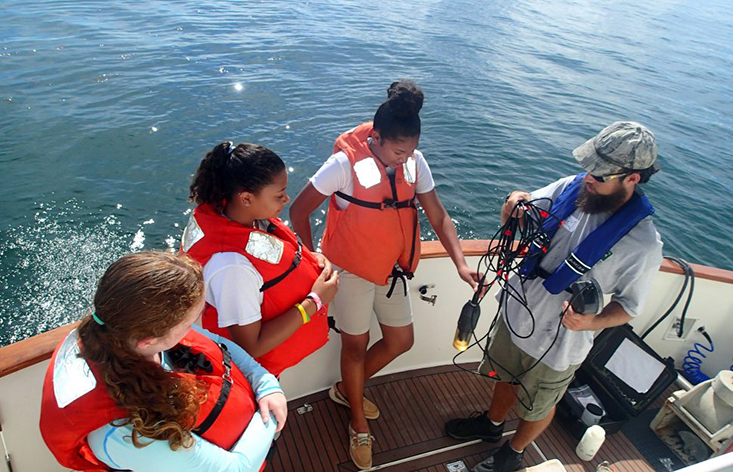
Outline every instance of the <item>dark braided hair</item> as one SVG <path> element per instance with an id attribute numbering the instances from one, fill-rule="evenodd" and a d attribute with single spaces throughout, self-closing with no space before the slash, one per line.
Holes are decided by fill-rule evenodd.
<path id="1" fill-rule="evenodd" d="M 196 204 L 210 204 L 218 211 L 222 211 L 226 201 L 230 200 L 235 193 L 244 191 L 256 194 L 264 187 L 271 183 L 274 177 L 285 169 L 284 163 L 278 155 L 269 149 L 255 144 L 243 143 L 238 145 L 232 149 L 230 142 L 224 142 L 219 144 L 204 157 L 195 174 L 191 185 L 189 198 Z"/>
<path id="2" fill-rule="evenodd" d="M 408 80 L 403 80 L 391 84 L 388 90 L 388 99 L 380 105 L 374 117 L 374 129 L 378 131 L 383 139 L 393 140 L 402 137 L 408 137 L 419 136 L 421 129 L 421 124 L 419 113 L 423 105 L 424 95 L 421 89 L 415 82 Z"/>

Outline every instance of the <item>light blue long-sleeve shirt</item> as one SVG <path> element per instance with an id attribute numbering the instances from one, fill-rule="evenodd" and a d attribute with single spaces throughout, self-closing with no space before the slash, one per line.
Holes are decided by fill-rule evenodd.
<path id="1" fill-rule="evenodd" d="M 270 420 L 266 425 L 259 413 L 255 413 L 250 423 L 240 438 L 229 451 L 218 447 L 193 433 L 194 443 L 191 448 L 181 448 L 176 451 L 170 449 L 168 441 L 154 440 L 146 447 L 136 448 L 131 441 L 132 429 L 130 425 L 115 427 L 108 424 L 90 433 L 87 438 L 88 443 L 95 456 L 110 467 L 117 469 L 130 469 L 136 472 L 160 472 L 170 470 L 180 472 L 257 472 L 264 461 L 274 436 L 277 425 L 274 415 L 270 413 Z M 194 329 L 216 342 L 225 344 L 232 355 L 232 359 L 249 381 L 258 401 L 263 397 L 273 393 L 282 393 L 277 379 L 263 368 L 245 351 L 235 343 L 194 325 Z M 162 361 L 164 368 L 169 368 L 163 355 Z"/>

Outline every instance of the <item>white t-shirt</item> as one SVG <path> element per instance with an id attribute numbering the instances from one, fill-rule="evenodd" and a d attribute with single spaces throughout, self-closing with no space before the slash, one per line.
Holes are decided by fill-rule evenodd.
<path id="1" fill-rule="evenodd" d="M 223 328 L 235 325 L 243 326 L 261 320 L 261 305 L 263 301 L 263 294 L 260 289 L 264 282 L 263 278 L 248 259 L 244 256 L 235 252 L 223 252 L 214 254 L 204 267 L 204 278 L 206 290 L 205 296 L 206 302 L 215 307 L 218 312 L 218 327 Z M 257 221 L 258 229 L 265 231 L 270 223 L 265 220 Z"/>
<path id="2" fill-rule="evenodd" d="M 653 279 L 662 261 L 662 242 L 650 216 L 641 221 L 610 249 L 610 256 L 600 261 L 579 280 L 594 278 L 598 281 L 604 294 L 611 294 L 611 300 L 619 303 L 628 314 L 635 318 L 641 313 Z M 544 279 L 538 278 L 525 282 L 524 290 L 535 321 L 533 335 L 525 339 L 512 335 L 512 341 L 526 353 L 537 359 L 550 347 L 558 327 L 563 302 L 572 298 L 566 291 L 554 296 L 543 287 Z M 612 213 L 589 214 L 576 210 L 558 230 L 551 242 L 550 249 L 541 262 L 541 268 L 551 272 L 593 231 L 609 218 Z M 565 371 L 569 366 L 582 363 L 593 345 L 594 331 L 573 331 L 561 326 L 557 340 L 542 362 L 556 371 Z M 533 331 L 532 321 L 526 309 L 510 297 L 505 312 L 505 319 L 517 334 L 524 337 Z M 549 198 L 554 202 L 575 176 L 569 176 L 531 193 L 531 199 Z M 515 275 L 510 281 L 517 290 L 521 290 Z M 548 208 L 548 202 L 537 202 L 538 206 Z"/>
<path id="3" fill-rule="evenodd" d="M 323 195 L 329 196 L 338 191 L 350 196 L 353 196 L 353 175 L 350 162 L 345 152 L 340 151 L 330 156 L 327 160 L 310 180 L 316 190 Z M 427 193 L 433 190 L 435 185 L 430 169 L 426 160 L 420 151 L 415 150 L 414 155 L 417 170 L 416 193 L 421 194 Z M 336 203 L 339 209 L 343 210 L 351 203 L 337 196 L 336 197 Z"/>

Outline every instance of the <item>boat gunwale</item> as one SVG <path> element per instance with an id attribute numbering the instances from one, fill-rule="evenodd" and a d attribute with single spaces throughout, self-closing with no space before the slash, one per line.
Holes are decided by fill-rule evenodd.
<path id="1" fill-rule="evenodd" d="M 48 331 L 0 348 L 0 377 L 6 376 L 49 359 L 59 342 L 73 329 L 80 323 L 77 321 Z M 695 264 L 690 264 L 695 273 L 696 278 L 726 283 L 733 284 L 733 271 Z M 465 256 L 479 256 L 484 254 L 489 246 L 489 240 L 460 240 L 461 248 Z M 447 257 L 448 253 L 439 241 L 423 241 L 421 245 L 421 258 L 427 259 Z M 684 275 L 684 271 L 677 265 L 665 259 L 660 268 L 661 272 Z"/>

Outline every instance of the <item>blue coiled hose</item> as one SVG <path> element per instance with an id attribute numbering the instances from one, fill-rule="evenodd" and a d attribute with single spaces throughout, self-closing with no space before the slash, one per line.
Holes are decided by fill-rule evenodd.
<path id="1" fill-rule="evenodd" d="M 710 379 L 710 377 L 705 374 L 700 370 L 702 362 L 707 356 L 704 351 L 711 354 L 714 350 L 714 346 L 711 338 L 705 330 L 701 329 L 699 330 L 709 343 L 711 345 L 708 347 L 698 342 L 695 343 L 692 349 L 688 350 L 687 354 L 683 361 L 683 372 L 685 376 L 691 383 L 695 385 Z"/>
<path id="2" fill-rule="evenodd" d="M 711 378 L 699 370 L 703 361 L 707 357 L 703 350 L 711 354 L 714 350 L 713 341 L 706 331 L 701 326 L 698 330 L 707 340 L 710 344 L 710 347 L 705 346 L 700 343 L 695 343 L 692 349 L 689 350 L 683 362 L 683 372 L 688 380 L 693 384 L 697 384 L 710 379 Z M 733 364 L 728 368 L 733 372 Z"/>

